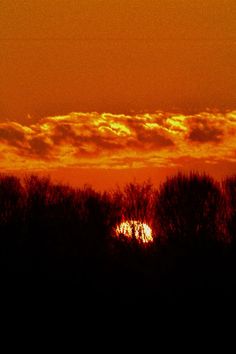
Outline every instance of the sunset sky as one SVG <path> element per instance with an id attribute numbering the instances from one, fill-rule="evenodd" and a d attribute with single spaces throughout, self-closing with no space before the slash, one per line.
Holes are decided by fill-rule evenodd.
<path id="1" fill-rule="evenodd" d="M 236 0 L 0 0 L 0 171 L 15 173 L 21 175 L 27 172 L 50 174 L 54 179 L 80 186 L 85 183 L 93 184 L 95 188 L 103 189 L 135 179 L 140 181 L 150 177 L 154 183 L 162 181 L 166 176 L 181 170 L 205 170 L 217 178 L 236 172 Z"/>

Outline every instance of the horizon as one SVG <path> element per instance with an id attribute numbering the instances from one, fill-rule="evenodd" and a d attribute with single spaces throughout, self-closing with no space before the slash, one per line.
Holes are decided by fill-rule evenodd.
<path id="1" fill-rule="evenodd" d="M 29 118 L 27 123 L 11 121 L 0 122 L 0 171 L 20 175 L 29 174 L 50 175 L 53 180 L 71 184 L 78 187 L 84 184 L 90 184 L 96 189 L 112 188 L 116 185 L 122 185 L 135 179 L 140 182 L 149 179 L 158 184 L 162 182 L 166 177 L 180 172 L 199 171 L 208 173 L 218 180 L 236 172 L 236 111 L 220 112 L 215 110 L 214 112 L 208 111 L 190 115 L 165 112 L 146 113 L 129 115 L 117 115 L 109 113 L 72 113 L 67 115 L 43 118 L 35 122 Z"/>
<path id="2" fill-rule="evenodd" d="M 92 0 L 50 0 L 46 2 L 41 0 L 2 0 L 0 6 L 0 47 L 3 54 L 0 59 L 0 172 L 11 172 L 18 175 L 29 173 L 49 174 L 55 180 L 73 185 L 90 184 L 97 189 L 113 188 L 117 184 L 124 184 L 135 179 L 141 182 L 149 178 L 155 183 L 160 183 L 166 177 L 179 171 L 187 172 L 191 170 L 204 171 L 219 179 L 227 175 L 236 173 L 236 66 L 236 27 L 235 23 L 236 5 L 235 0 L 159 0 L 108 0 L 104 1 Z"/>
<path id="3" fill-rule="evenodd" d="M 129 179 L 125 178 L 119 182 L 115 183 L 109 184 L 104 185 L 104 180 L 101 184 L 91 183 L 90 184 L 86 174 L 80 181 L 77 180 L 78 176 L 75 176 L 75 181 L 67 180 L 64 175 L 60 178 L 58 175 L 58 171 L 56 171 L 55 175 L 47 173 L 39 172 L 28 172 L 22 171 L 19 173 L 4 172 L 0 172 L 0 178 L 14 178 L 18 179 L 23 186 L 26 182 L 26 181 L 32 178 L 37 178 L 38 181 L 44 181 L 52 185 L 63 187 L 68 187 L 74 190 L 83 190 L 90 189 L 98 193 L 106 193 L 111 194 L 116 191 L 122 191 L 124 192 L 126 188 L 132 185 L 137 187 L 142 186 L 148 185 L 156 190 L 158 190 L 164 186 L 165 184 L 174 179 L 179 177 L 183 177 L 188 179 L 192 176 L 198 177 L 200 178 L 204 177 L 208 178 L 218 185 L 220 189 L 223 187 L 225 182 L 230 179 L 234 179 L 236 177 L 236 173 L 232 173 L 228 174 L 225 173 L 221 176 L 216 177 L 209 173 L 204 170 L 193 170 L 185 171 L 182 169 L 174 172 L 170 172 L 169 174 L 163 173 L 162 177 L 158 179 L 154 180 L 150 177 L 146 178 L 141 178 L 137 179 L 135 175 L 133 179 L 131 178 Z M 118 175 L 115 171 L 113 175 Z"/>

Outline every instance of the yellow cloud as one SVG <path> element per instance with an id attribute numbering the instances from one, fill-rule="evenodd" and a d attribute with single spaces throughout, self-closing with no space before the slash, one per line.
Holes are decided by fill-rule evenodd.
<path id="1" fill-rule="evenodd" d="M 179 165 L 188 158 L 202 159 L 207 163 L 221 161 L 234 161 L 236 157 L 236 111 L 222 113 L 215 113 L 205 112 L 194 115 L 188 115 L 157 112 L 152 114 L 122 115 L 107 113 L 100 114 L 95 112 L 89 113 L 71 113 L 63 116 L 45 117 L 34 124 L 24 125 L 14 122 L 8 122 L 0 123 L 0 168 L 13 170 L 34 168 L 38 169 L 76 166 L 80 167 L 115 168 L 152 167 Z"/>

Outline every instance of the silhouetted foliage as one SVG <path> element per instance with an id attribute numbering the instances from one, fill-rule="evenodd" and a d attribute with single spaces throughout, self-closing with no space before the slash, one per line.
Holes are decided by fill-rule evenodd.
<path id="1" fill-rule="evenodd" d="M 116 293 L 131 299 L 152 296 L 174 297 L 187 291 L 199 292 L 217 288 L 227 293 L 232 292 L 235 282 L 236 198 L 236 176 L 228 177 L 221 185 L 208 176 L 192 173 L 188 175 L 179 174 L 168 179 L 157 190 L 149 181 L 142 184 L 128 183 L 122 191 L 119 187 L 115 191 L 99 193 L 88 186 L 78 189 L 65 185 L 52 183 L 49 177 L 28 176 L 22 180 L 13 176 L 0 175 L 0 274 L 5 280 L 13 276 L 17 279 L 27 279 L 28 284 L 33 281 L 42 281 L 47 284 L 53 281 L 73 282 L 82 292 L 114 297 Z M 115 233 L 116 227 L 119 223 L 128 220 L 136 220 L 147 223 L 152 229 L 154 242 L 143 245 L 134 238 L 129 238 Z"/>
<path id="2" fill-rule="evenodd" d="M 156 216 L 161 236 L 170 240 L 180 242 L 205 242 L 215 241 L 220 238 L 223 238 L 221 220 L 222 222 L 222 209 L 224 206 L 224 198 L 221 192 L 219 184 L 214 181 L 211 177 L 192 173 L 189 176 L 181 174 L 167 179 L 167 181 L 160 186 L 156 204 Z"/>
<path id="3" fill-rule="evenodd" d="M 1 225 L 13 223 L 23 217 L 21 212 L 23 207 L 23 198 L 24 198 L 23 194 L 24 192 L 19 179 L 13 176 L 6 176 L 2 175 L 0 178 L 0 221 Z"/>
<path id="4" fill-rule="evenodd" d="M 226 224 L 228 232 L 232 242 L 236 244 L 236 176 L 232 176 L 227 178 L 222 183 L 225 196 L 227 203 L 227 207 L 226 214 L 227 224 Z"/>

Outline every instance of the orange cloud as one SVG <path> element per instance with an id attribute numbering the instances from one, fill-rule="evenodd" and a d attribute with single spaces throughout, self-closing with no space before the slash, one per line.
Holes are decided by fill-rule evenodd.
<path id="1" fill-rule="evenodd" d="M 73 113 L 63 116 L 46 117 L 34 124 L 23 125 L 15 122 L 8 122 L 0 123 L 0 168 L 5 170 L 40 169 L 46 169 L 62 167 L 101 168 L 119 168 L 160 167 L 179 166 L 187 159 L 200 159 L 206 163 L 214 163 L 222 161 L 236 162 L 236 110 L 225 113 L 215 113 L 205 112 L 194 115 L 186 115 L 158 112 L 151 114 L 124 115 L 91 113 Z"/>

